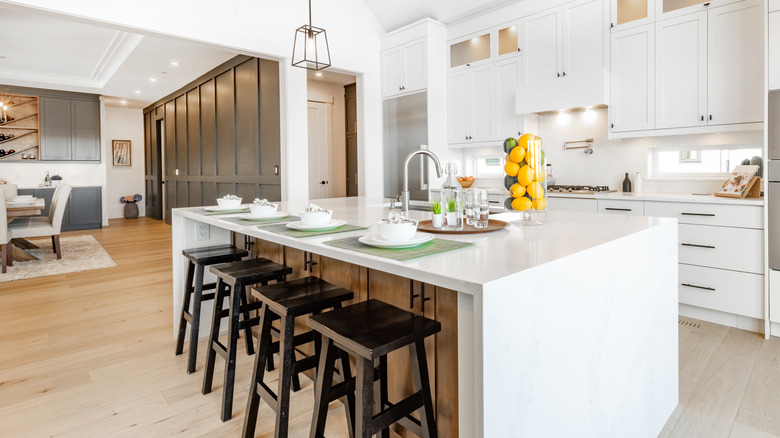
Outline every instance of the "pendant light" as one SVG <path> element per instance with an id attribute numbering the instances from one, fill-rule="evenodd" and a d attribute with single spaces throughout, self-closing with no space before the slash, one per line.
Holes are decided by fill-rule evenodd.
<path id="1" fill-rule="evenodd" d="M 292 65 L 311 70 L 321 70 L 330 66 L 331 62 L 326 32 L 324 29 L 312 26 L 311 21 L 311 0 L 309 0 L 309 24 L 301 26 L 296 30 L 293 50 Z"/>

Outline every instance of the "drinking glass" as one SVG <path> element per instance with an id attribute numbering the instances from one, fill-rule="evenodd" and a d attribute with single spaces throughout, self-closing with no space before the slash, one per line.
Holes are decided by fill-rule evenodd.
<path id="1" fill-rule="evenodd" d="M 475 216 L 476 204 L 476 189 L 464 189 L 464 197 L 465 219 L 467 225 L 473 225 Z"/>
<path id="2" fill-rule="evenodd" d="M 474 218 L 474 224 L 475 228 L 487 228 L 488 224 L 489 216 L 489 207 L 490 207 L 487 190 L 476 190 L 476 206 L 474 210 L 475 217 Z"/>

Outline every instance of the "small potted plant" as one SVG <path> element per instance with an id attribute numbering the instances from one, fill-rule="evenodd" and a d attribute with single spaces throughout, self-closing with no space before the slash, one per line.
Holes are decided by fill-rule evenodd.
<path id="1" fill-rule="evenodd" d="M 142 200 L 142 195 L 138 194 L 128 195 L 120 198 L 120 202 L 125 204 L 124 213 L 126 218 L 131 219 L 137 218 L 139 216 L 139 212 L 138 207 L 136 203 Z"/>
<path id="2" fill-rule="evenodd" d="M 447 198 L 447 212 L 446 217 L 448 226 L 453 227 L 457 227 L 458 225 L 459 214 L 458 207 L 458 203 L 456 198 Z"/>
<path id="3" fill-rule="evenodd" d="M 53 187 L 57 187 L 61 182 L 63 178 L 60 176 L 55 174 L 50 177 L 51 183 Z"/>
<path id="4" fill-rule="evenodd" d="M 432 201 L 430 206 L 430 210 L 432 214 L 432 226 L 439 229 L 442 225 L 442 216 L 441 201 L 437 199 Z"/>

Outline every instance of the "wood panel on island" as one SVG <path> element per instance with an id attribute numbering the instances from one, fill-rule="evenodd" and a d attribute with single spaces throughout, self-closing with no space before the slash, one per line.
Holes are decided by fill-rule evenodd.
<path id="1" fill-rule="evenodd" d="M 12 94 L 0 93 L 0 160 L 36 160 L 40 159 L 39 120 L 39 97 Z"/>

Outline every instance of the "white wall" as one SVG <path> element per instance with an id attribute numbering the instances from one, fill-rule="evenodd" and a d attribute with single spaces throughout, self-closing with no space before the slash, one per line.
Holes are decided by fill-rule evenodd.
<path id="1" fill-rule="evenodd" d="M 111 25 L 138 33 L 174 36 L 218 45 L 236 50 L 244 54 L 278 58 L 282 64 L 290 64 L 295 29 L 308 21 L 308 3 L 304 1 L 264 2 L 250 2 L 242 0 L 225 0 L 216 5 L 213 1 L 199 0 L 174 0 L 163 2 L 152 0 L 139 0 L 132 2 L 106 2 L 102 0 L 75 0 L 67 2 L 56 0 L 21 0 L 0 2 L 37 8 L 76 17 L 80 20 Z M 340 0 L 335 2 L 313 2 L 312 24 L 326 29 L 333 67 L 342 71 L 360 74 L 358 85 L 359 161 L 361 195 L 382 196 L 382 137 L 379 36 L 384 32 L 362 0 Z M 290 149 L 297 151 L 306 147 L 306 123 L 306 105 L 305 78 L 290 68 L 280 67 L 282 73 L 292 77 L 282 79 L 282 99 L 293 99 L 282 103 L 282 144 L 282 194 L 286 200 L 305 200 L 308 196 L 308 186 L 300 178 L 300 169 L 291 167 L 296 156 Z M 303 93 L 290 89 L 303 86 Z"/>
<path id="2" fill-rule="evenodd" d="M 124 204 L 120 203 L 119 198 L 123 196 L 138 193 L 145 197 L 144 159 L 143 110 L 137 109 L 106 106 L 102 140 L 104 155 L 106 163 L 106 203 L 108 218 L 120 218 L 124 216 Z M 131 140 L 131 166 L 112 166 L 112 140 Z M 145 202 L 138 203 L 140 216 L 145 215 Z"/>
<path id="3" fill-rule="evenodd" d="M 332 103 L 331 144 L 332 148 L 331 153 L 331 172 L 333 197 L 346 197 L 346 151 L 345 100 L 344 96 L 345 92 L 344 86 L 336 84 L 321 82 L 314 80 L 308 80 L 308 99 L 314 101 Z"/>

